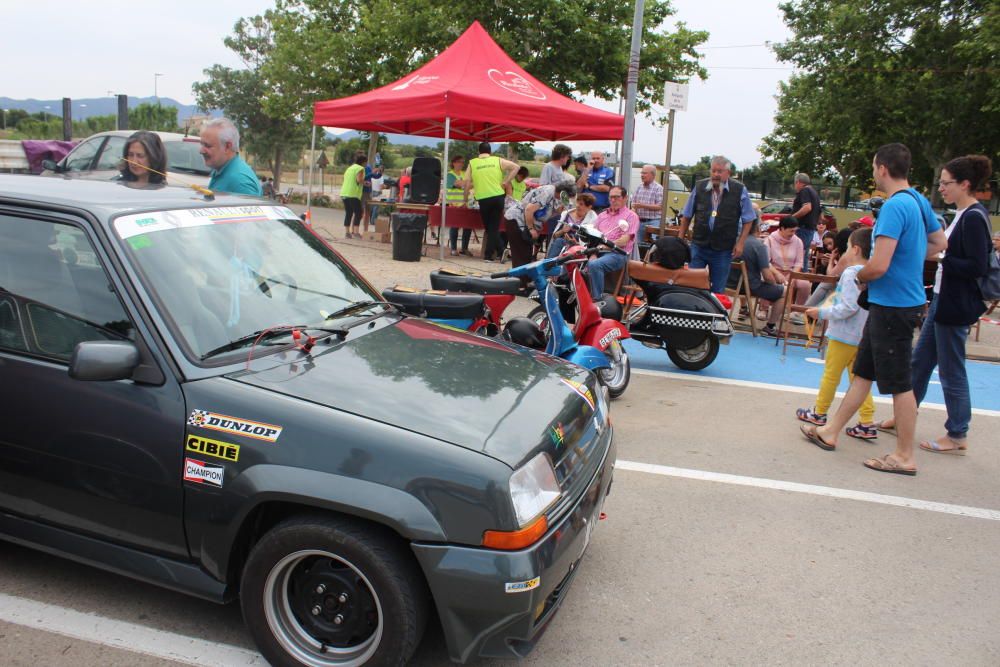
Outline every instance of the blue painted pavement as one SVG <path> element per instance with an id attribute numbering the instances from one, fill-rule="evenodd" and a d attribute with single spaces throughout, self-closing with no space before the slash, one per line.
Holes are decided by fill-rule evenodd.
<path id="1" fill-rule="evenodd" d="M 823 370 L 822 360 L 814 347 L 809 349 L 789 346 L 786 353 L 782 355 L 781 342 L 776 348 L 774 339 L 761 337 L 755 338 L 748 334 L 733 335 L 730 345 L 722 345 L 718 357 L 708 368 L 698 372 L 683 371 L 672 364 L 665 351 L 648 348 L 633 340 L 624 341 L 632 366 L 636 368 L 763 383 L 817 389 Z M 1000 365 L 987 362 L 967 361 L 967 367 L 973 409 L 1000 410 Z M 935 370 L 925 401 L 929 403 L 944 404 L 943 394 Z M 846 373 L 840 385 L 840 391 L 847 391 Z"/>

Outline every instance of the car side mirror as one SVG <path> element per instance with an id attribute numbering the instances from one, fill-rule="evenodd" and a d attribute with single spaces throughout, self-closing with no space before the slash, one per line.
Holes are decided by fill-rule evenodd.
<path id="1" fill-rule="evenodd" d="M 69 376 L 74 379 L 85 381 L 111 381 L 131 378 L 140 361 L 140 352 L 133 343 L 125 341 L 85 341 L 77 344 L 70 359 Z"/>
<path id="2" fill-rule="evenodd" d="M 42 166 L 44 170 L 51 171 L 57 173 L 61 173 L 61 169 L 58 164 L 58 163 L 50 159 L 44 159 L 42 162 Z"/>

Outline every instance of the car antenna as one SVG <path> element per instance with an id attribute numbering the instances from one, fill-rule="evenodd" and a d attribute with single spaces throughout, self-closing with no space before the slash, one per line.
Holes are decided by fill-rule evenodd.
<path id="1" fill-rule="evenodd" d="M 214 200 L 214 191 L 199 185 L 191 183 L 185 183 L 181 182 L 180 185 L 186 185 L 200 194 L 202 194 L 206 200 Z M 127 163 L 138 167 L 159 175 L 166 179 L 168 175 L 164 173 L 147 166 L 123 157 L 122 160 Z"/>

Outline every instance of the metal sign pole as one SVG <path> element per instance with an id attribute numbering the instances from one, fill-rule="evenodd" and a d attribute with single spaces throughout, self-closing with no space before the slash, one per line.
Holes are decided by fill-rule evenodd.
<path id="1" fill-rule="evenodd" d="M 668 207 L 670 178 L 671 171 L 670 167 L 671 163 L 673 134 L 674 128 L 676 110 L 670 108 L 668 122 L 669 125 L 668 130 L 665 160 L 665 178 L 663 199 L 661 209 L 660 232 L 661 237 L 665 232 L 666 212 Z"/>

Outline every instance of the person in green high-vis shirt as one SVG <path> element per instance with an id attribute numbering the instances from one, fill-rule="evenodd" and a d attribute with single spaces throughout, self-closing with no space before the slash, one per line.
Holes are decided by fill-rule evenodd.
<path id="1" fill-rule="evenodd" d="M 361 238 L 359 227 L 362 216 L 362 195 L 365 170 L 364 166 L 368 159 L 364 152 L 359 151 L 355 153 L 354 163 L 347 168 L 344 174 L 343 184 L 341 188 L 341 195 L 345 208 L 345 217 L 344 221 L 345 233 L 345 238 Z"/>
<path id="2" fill-rule="evenodd" d="M 487 262 L 499 261 L 501 249 L 499 233 L 500 221 L 503 211 L 506 190 L 519 168 L 519 164 L 492 155 L 492 149 L 489 142 L 482 142 L 479 146 L 479 155 L 471 160 L 465 175 L 465 183 L 462 203 L 467 203 L 470 191 L 474 190 L 485 230 L 483 257 Z"/>
<path id="3" fill-rule="evenodd" d="M 527 185 L 526 180 L 529 175 L 529 171 L 527 167 L 521 166 L 515 175 L 514 180 L 510 183 L 511 191 L 511 197 L 516 201 L 521 201 L 527 189 Z"/>
<path id="4" fill-rule="evenodd" d="M 445 202 L 447 206 L 465 206 L 464 188 L 466 183 L 464 173 L 466 166 L 464 156 L 456 155 L 451 158 L 449 171 L 446 177 Z M 472 256 L 469 246 L 472 230 L 467 228 L 462 230 L 462 249 L 460 254 L 458 250 L 458 227 L 451 227 L 449 231 L 450 255 L 455 256 L 459 254 Z"/>

